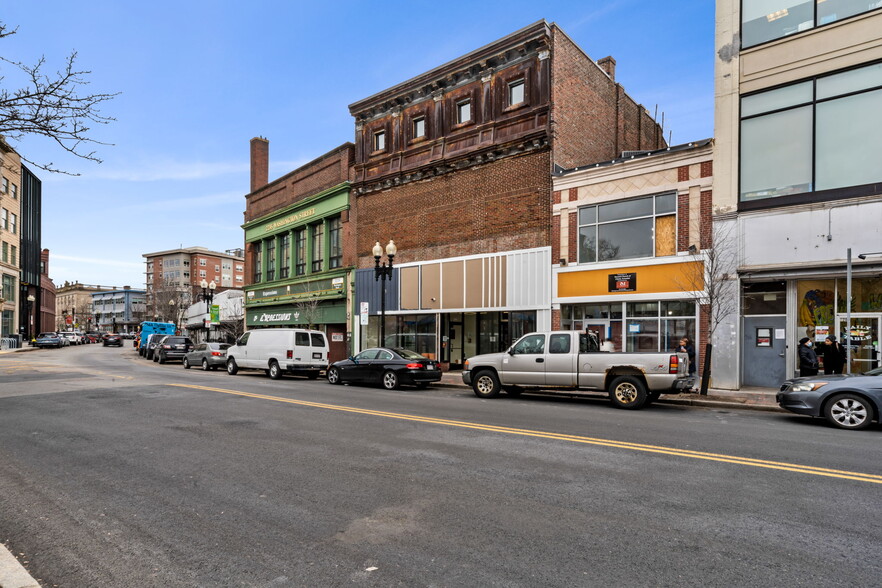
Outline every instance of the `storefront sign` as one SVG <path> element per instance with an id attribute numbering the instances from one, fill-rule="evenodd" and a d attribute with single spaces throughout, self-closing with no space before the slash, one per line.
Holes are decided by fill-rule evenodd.
<path id="1" fill-rule="evenodd" d="M 316 214 L 316 208 L 311 208 L 268 224 L 264 228 L 264 233 L 270 232 L 274 230 L 299 221 L 312 216 Z"/>
<path id="2" fill-rule="evenodd" d="M 258 312 L 253 314 L 251 324 L 273 324 L 290 322 L 299 320 L 299 312 L 263 313 Z"/>
<path id="3" fill-rule="evenodd" d="M 361 302 L 360 309 L 360 326 L 368 326 L 369 308 L 369 302 Z"/>
<path id="4" fill-rule="evenodd" d="M 609 292 L 632 292 L 637 290 L 637 273 L 624 273 L 622 274 L 609 274 L 608 276 Z"/>
<path id="5" fill-rule="evenodd" d="M 337 290 L 343 289 L 344 285 L 344 278 L 342 277 L 337 277 L 339 278 L 334 278 L 332 281 L 332 287 L 335 289 L 339 289 Z"/>
<path id="6" fill-rule="evenodd" d="M 344 341 L 344 337 L 343 333 L 331 333 L 331 341 L 334 342 L 342 342 Z"/>
<path id="7" fill-rule="evenodd" d="M 815 325 L 815 342 L 824 342 L 827 337 L 830 333 L 830 326 Z"/>

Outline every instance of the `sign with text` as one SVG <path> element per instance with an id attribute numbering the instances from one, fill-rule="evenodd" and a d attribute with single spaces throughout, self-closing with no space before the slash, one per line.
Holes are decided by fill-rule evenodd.
<path id="1" fill-rule="evenodd" d="M 360 326 L 368 326 L 369 306 L 369 302 L 361 302 L 360 307 Z"/>
<path id="2" fill-rule="evenodd" d="M 624 273 L 622 274 L 608 274 L 608 280 L 609 292 L 632 292 L 637 290 L 637 277 L 636 273 Z"/>

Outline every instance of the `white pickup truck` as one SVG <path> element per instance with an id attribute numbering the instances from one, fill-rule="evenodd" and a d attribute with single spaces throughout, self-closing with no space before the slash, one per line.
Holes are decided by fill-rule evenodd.
<path id="1" fill-rule="evenodd" d="M 526 390 L 565 390 L 579 393 L 606 392 L 615 406 L 626 409 L 638 409 L 654 401 L 662 394 L 676 394 L 693 386 L 695 378 L 688 376 L 688 357 L 685 353 L 665 352 L 601 352 L 596 338 L 577 331 L 532 332 L 520 338 L 506 352 L 481 355 L 466 360 L 462 376 L 463 382 L 472 387 L 477 396 L 483 398 L 495 398 L 503 391 L 515 396 Z"/>

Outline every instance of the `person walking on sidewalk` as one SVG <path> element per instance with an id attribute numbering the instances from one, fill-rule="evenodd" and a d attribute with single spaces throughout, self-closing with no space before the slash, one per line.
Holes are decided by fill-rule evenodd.
<path id="1" fill-rule="evenodd" d="M 800 377 L 808 377 L 818 375 L 818 359 L 816 354 L 812 347 L 812 342 L 810 338 L 805 337 L 799 340 L 798 352 L 799 360 L 799 373 Z"/>
<path id="2" fill-rule="evenodd" d="M 844 347 L 839 343 L 834 335 L 831 335 L 826 338 L 824 347 L 822 352 L 825 374 L 839 374 L 843 373 L 843 369 L 846 361 L 846 352 Z"/>
<path id="3" fill-rule="evenodd" d="M 678 348 L 677 349 L 678 352 L 686 353 L 688 357 L 688 376 L 695 376 L 697 368 L 696 363 L 696 356 L 694 347 L 688 337 L 684 337 L 680 339 Z"/>

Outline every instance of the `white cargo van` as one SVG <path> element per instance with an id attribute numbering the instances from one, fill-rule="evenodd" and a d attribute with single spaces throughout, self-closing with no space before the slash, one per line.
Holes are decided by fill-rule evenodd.
<path id="1" fill-rule="evenodd" d="M 272 379 L 280 379 L 285 372 L 315 379 L 328 367 L 328 344 L 324 333 L 316 330 L 289 328 L 270 328 L 249 331 L 240 336 L 236 343 L 227 350 L 227 373 L 234 376 L 240 369 L 263 369 Z"/>

